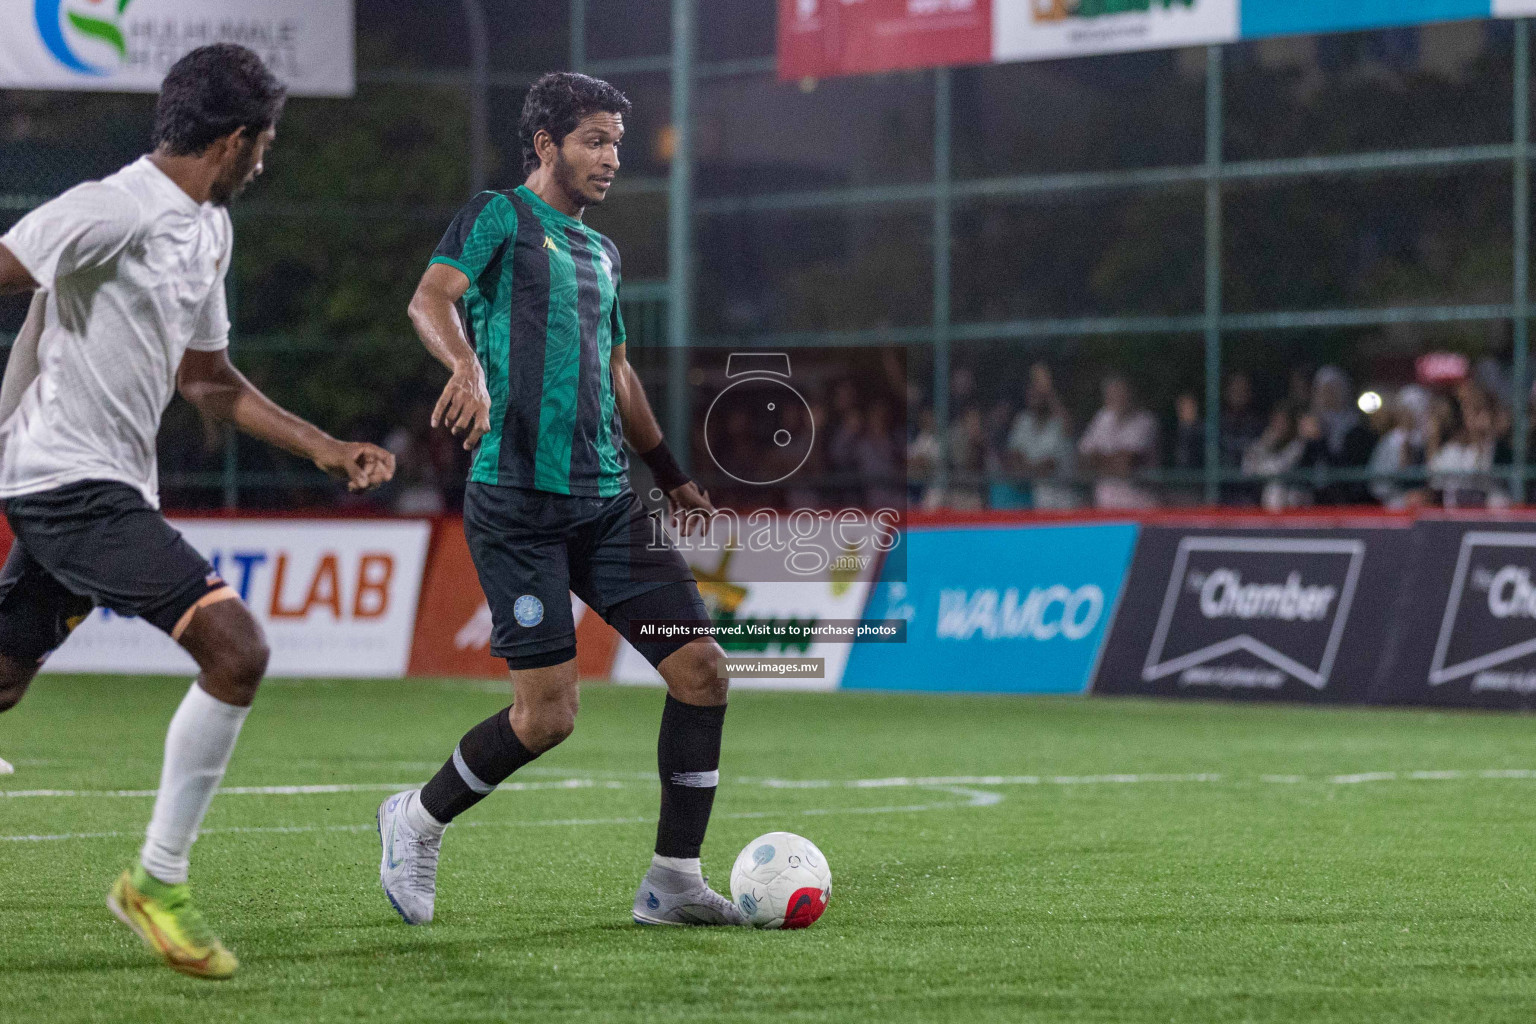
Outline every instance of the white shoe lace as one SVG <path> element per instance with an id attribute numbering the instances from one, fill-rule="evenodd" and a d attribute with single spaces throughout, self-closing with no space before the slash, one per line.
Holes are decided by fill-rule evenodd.
<path id="1" fill-rule="evenodd" d="M 408 851 L 407 861 L 409 882 L 418 889 L 435 889 L 435 879 L 440 850 L 441 838 L 408 831 L 405 838 Z"/>

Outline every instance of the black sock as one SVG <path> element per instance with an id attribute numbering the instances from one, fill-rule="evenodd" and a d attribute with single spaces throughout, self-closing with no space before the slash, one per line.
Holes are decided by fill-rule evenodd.
<path id="1" fill-rule="evenodd" d="M 658 765 L 661 782 L 661 806 L 655 853 L 665 857 L 699 858 L 718 783 L 718 771 L 725 706 L 705 707 L 686 704 L 668 695 L 665 702 L 658 744 Z"/>
<path id="2" fill-rule="evenodd" d="M 451 757 L 421 791 L 421 804 L 435 819 L 446 824 L 489 794 L 498 785 L 517 770 L 537 757 L 522 744 L 511 727 L 509 717 L 511 708 L 500 711 L 470 729 L 462 738 Z"/>

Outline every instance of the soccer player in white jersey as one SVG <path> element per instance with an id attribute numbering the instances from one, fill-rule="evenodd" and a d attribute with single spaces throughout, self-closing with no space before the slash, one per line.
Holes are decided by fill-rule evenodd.
<path id="1" fill-rule="evenodd" d="M 187 884 L 190 846 L 219 783 L 268 662 L 262 629 L 238 596 L 158 512 L 156 440 L 162 414 L 176 388 L 203 412 L 312 462 L 356 492 L 372 489 L 393 476 L 393 456 L 375 445 L 341 442 L 269 401 L 230 364 L 224 281 L 230 265 L 232 230 L 227 204 L 260 172 L 284 102 L 284 90 L 255 54 L 234 44 L 195 49 L 170 68 L 158 100 L 151 153 L 101 181 L 84 183 L 26 215 L 0 241 L 0 292 L 42 291 L 30 315 L 42 317 L 34 367 L 11 363 L 14 373 L 31 374 L 14 413 L 0 425 L 0 493 L 16 541 L 0 575 L 0 711 L 18 704 L 41 663 L 95 605 L 143 618 L 171 636 L 196 660 L 201 672 L 170 722 L 158 795 L 139 859 L 112 884 L 107 903 L 170 967 L 201 978 L 228 978 L 238 965 L 192 904 Z"/>

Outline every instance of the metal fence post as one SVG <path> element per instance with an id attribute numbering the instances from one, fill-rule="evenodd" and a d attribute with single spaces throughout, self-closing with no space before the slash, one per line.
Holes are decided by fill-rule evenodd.
<path id="1" fill-rule="evenodd" d="M 693 293 L 691 94 L 694 82 L 694 0 L 672 0 L 671 120 L 674 143 L 669 175 L 668 206 L 669 243 L 668 276 L 668 402 L 667 431 L 685 468 L 691 468 L 691 439 L 687 376 Z"/>
<path id="2" fill-rule="evenodd" d="M 581 72 L 586 63 L 586 26 L 587 0 L 571 0 L 570 11 L 570 42 L 569 71 Z"/>
<path id="3" fill-rule="evenodd" d="M 471 58 L 470 109 L 470 145 L 469 164 L 471 193 L 476 194 L 485 189 L 488 179 L 488 162 L 489 144 L 488 133 L 489 49 L 487 21 L 482 0 L 462 0 L 468 26 Z"/>
<path id="4" fill-rule="evenodd" d="M 1224 132 L 1224 91 L 1223 46 L 1207 46 L 1206 116 L 1205 263 L 1204 335 L 1205 353 L 1205 499 L 1208 504 L 1219 503 L 1222 468 L 1220 464 L 1222 271 L 1223 267 L 1221 182 Z"/>
<path id="5" fill-rule="evenodd" d="M 935 486 L 941 494 L 947 492 L 950 466 L 949 424 L 951 412 L 949 408 L 951 349 L 952 139 L 952 70 L 944 66 L 935 70 L 933 166 L 934 180 L 933 213 L 933 310 L 932 339 L 934 368 L 933 397 L 935 422 L 941 455 L 936 470 Z"/>
<path id="6" fill-rule="evenodd" d="M 1530 204 L 1530 117 L 1529 100 L 1530 78 L 1530 45 L 1529 20 L 1521 19 L 1514 24 L 1513 122 L 1513 306 L 1512 401 L 1513 423 L 1511 483 L 1515 502 L 1524 502 L 1528 473 L 1528 400 Z"/>

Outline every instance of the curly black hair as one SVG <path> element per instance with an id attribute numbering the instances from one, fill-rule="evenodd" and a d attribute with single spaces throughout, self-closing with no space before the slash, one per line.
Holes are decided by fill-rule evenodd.
<path id="1" fill-rule="evenodd" d="M 534 146 L 534 136 L 541 130 L 546 130 L 557 145 L 587 116 L 601 111 L 626 116 L 632 109 L 630 102 L 621 91 L 607 82 L 582 74 L 570 72 L 546 73 L 531 86 L 521 116 L 519 136 L 522 149 L 524 174 L 530 174 L 539 167 L 540 161 Z"/>
<path id="2" fill-rule="evenodd" d="M 243 127 L 256 134 L 276 124 L 286 99 L 286 90 L 254 51 L 233 43 L 218 43 L 193 49 L 174 64 L 163 81 L 156 108 L 152 145 L 179 156 L 200 155 L 215 141 Z"/>

